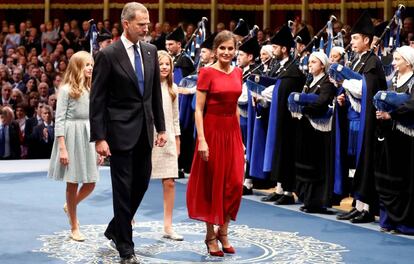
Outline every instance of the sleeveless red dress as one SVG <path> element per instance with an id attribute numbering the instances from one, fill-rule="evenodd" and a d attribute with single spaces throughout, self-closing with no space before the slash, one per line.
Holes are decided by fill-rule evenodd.
<path id="1" fill-rule="evenodd" d="M 244 171 L 244 153 L 240 127 L 236 113 L 238 99 L 242 90 L 242 71 L 238 68 L 227 74 L 211 67 L 201 68 L 198 78 L 197 86 L 198 90 L 207 92 L 203 121 L 205 138 L 209 148 L 209 158 L 207 162 L 203 161 L 198 152 L 198 141 L 197 141 L 187 189 L 187 207 L 190 218 L 218 225 L 223 225 L 226 215 L 230 216 L 231 220 L 235 220 L 239 209 L 242 195 Z"/>

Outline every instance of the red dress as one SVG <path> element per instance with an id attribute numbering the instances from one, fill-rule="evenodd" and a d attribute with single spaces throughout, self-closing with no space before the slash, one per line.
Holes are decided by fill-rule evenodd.
<path id="1" fill-rule="evenodd" d="M 203 161 L 198 152 L 198 141 L 196 145 L 187 191 L 187 205 L 190 218 L 218 225 L 223 225 L 226 215 L 230 216 L 232 220 L 236 219 L 242 197 L 244 169 L 244 153 L 240 127 L 236 113 L 238 99 L 242 90 L 242 70 L 236 67 L 228 74 L 211 67 L 207 67 L 200 70 L 197 85 L 198 90 L 207 92 L 203 121 L 205 138 L 209 148 L 209 158 L 207 162 Z"/>

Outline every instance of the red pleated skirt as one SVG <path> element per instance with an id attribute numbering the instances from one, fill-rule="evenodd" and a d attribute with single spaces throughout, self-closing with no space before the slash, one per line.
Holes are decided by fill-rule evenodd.
<path id="1" fill-rule="evenodd" d="M 236 114 L 227 114 L 215 113 L 207 110 L 204 120 L 204 130 L 205 138 L 209 148 L 209 158 L 207 162 L 202 160 L 198 152 L 198 141 L 196 145 L 187 191 L 187 205 L 190 218 L 218 225 L 222 225 L 224 223 L 226 216 L 230 216 L 231 220 L 236 220 L 237 213 L 239 209 L 243 190 L 244 164 L 244 153 L 240 128 Z"/>

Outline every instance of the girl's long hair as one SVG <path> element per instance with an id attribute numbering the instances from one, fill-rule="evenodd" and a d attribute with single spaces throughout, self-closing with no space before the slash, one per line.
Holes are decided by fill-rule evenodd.
<path id="1" fill-rule="evenodd" d="M 70 89 L 69 94 L 71 98 L 77 99 L 81 96 L 84 90 L 89 91 L 91 87 L 92 79 L 85 76 L 84 71 L 87 62 L 90 61 L 93 63 L 93 58 L 88 52 L 84 51 L 79 51 L 71 57 L 63 78 L 61 86 L 65 85 L 65 84 L 69 85 Z"/>
<path id="2" fill-rule="evenodd" d="M 167 52 L 163 50 L 159 50 L 158 53 L 158 59 L 159 63 L 160 61 L 163 57 L 167 57 L 170 63 L 170 72 L 166 78 L 167 83 L 168 87 L 168 91 L 170 96 L 173 102 L 175 100 L 177 96 L 175 92 L 173 90 L 173 62 L 172 58 Z"/>

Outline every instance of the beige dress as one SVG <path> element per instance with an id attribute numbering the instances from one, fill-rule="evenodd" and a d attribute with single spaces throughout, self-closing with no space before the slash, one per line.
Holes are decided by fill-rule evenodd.
<path id="1" fill-rule="evenodd" d="M 166 82 L 162 82 L 161 84 L 163 107 L 165 122 L 166 131 L 167 137 L 167 142 L 164 147 L 160 147 L 154 146 L 152 152 L 152 173 L 151 178 L 155 179 L 178 178 L 178 159 L 176 147 L 176 142 L 175 137 L 180 135 L 179 115 L 178 104 L 178 94 L 173 102 L 168 90 L 168 86 Z M 173 89 L 175 92 L 177 88 L 175 84 L 173 84 Z"/>

